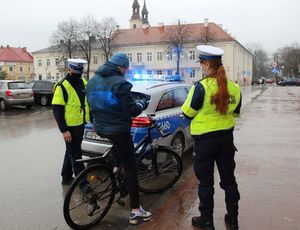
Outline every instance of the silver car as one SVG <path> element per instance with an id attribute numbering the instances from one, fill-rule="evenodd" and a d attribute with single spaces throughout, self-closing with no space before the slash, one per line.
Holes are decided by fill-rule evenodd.
<path id="1" fill-rule="evenodd" d="M 147 128 L 150 124 L 147 114 L 151 114 L 162 127 L 165 133 L 171 133 L 171 135 L 163 139 L 156 130 L 153 130 L 152 136 L 154 140 L 161 144 L 174 147 L 180 156 L 186 150 L 192 146 L 192 140 L 189 129 L 190 121 L 181 114 L 181 107 L 185 100 L 191 85 L 180 82 L 160 81 L 139 81 L 132 81 L 133 86 L 132 93 L 135 99 L 138 100 L 146 95 L 150 101 L 148 108 L 140 115 L 132 120 L 132 124 L 131 133 L 135 144 L 137 144 L 144 136 L 147 132 Z M 105 150 L 111 146 L 109 140 L 99 137 L 94 131 L 91 124 L 85 125 L 84 138 L 82 145 L 83 155 L 92 156 L 105 152 Z"/>
<path id="2" fill-rule="evenodd" d="M 33 106 L 34 102 L 33 92 L 24 81 L 12 80 L 0 80 L 0 110 L 3 111 L 7 110 L 10 106 L 17 106 L 22 105 L 29 109 Z"/>

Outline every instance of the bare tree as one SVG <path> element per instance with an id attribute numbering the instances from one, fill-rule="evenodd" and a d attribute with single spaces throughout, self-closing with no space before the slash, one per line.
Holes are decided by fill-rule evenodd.
<path id="1" fill-rule="evenodd" d="M 50 43 L 54 45 L 60 45 L 63 49 L 65 54 L 66 53 L 67 53 L 69 58 L 73 57 L 72 56 L 73 51 L 76 49 L 76 44 L 74 43 L 75 39 L 75 32 L 78 25 L 77 21 L 74 20 L 74 19 L 70 19 L 67 21 L 62 21 L 62 22 L 58 24 L 57 29 L 52 35 Z"/>
<path id="2" fill-rule="evenodd" d="M 112 46 L 113 41 L 117 38 L 120 33 L 117 23 L 115 19 L 111 17 L 107 17 L 102 20 L 97 28 L 97 32 L 96 33 L 98 40 L 100 44 L 100 49 L 103 51 L 106 61 L 108 61 L 112 54 L 113 50 L 113 44 Z"/>
<path id="3" fill-rule="evenodd" d="M 79 47 L 88 63 L 87 66 L 87 79 L 89 79 L 90 66 L 91 56 L 92 45 L 95 44 L 96 36 L 98 30 L 99 24 L 99 23 L 95 18 L 91 16 L 86 16 L 88 17 L 85 17 L 78 23 L 75 31 L 75 35 L 74 39 L 78 46 Z"/>
<path id="4" fill-rule="evenodd" d="M 180 63 L 180 58 L 184 50 L 184 45 L 187 41 L 187 39 L 190 35 L 191 33 L 191 29 L 189 25 L 187 24 L 181 24 L 180 20 L 178 20 L 176 25 L 174 25 L 167 27 L 166 31 L 166 35 L 169 41 L 169 45 L 167 49 L 167 52 L 171 53 L 175 53 L 177 59 L 176 60 L 176 75 L 179 75 Z"/>
<path id="5" fill-rule="evenodd" d="M 209 43 L 214 41 L 216 37 L 215 33 L 211 31 L 208 25 L 203 25 L 205 26 L 201 29 L 200 34 L 200 42 L 206 45 Z"/>
<path id="6" fill-rule="evenodd" d="M 253 67 L 253 80 L 257 81 L 260 77 L 266 78 L 270 77 L 271 74 L 270 69 L 270 60 L 266 52 L 259 43 L 251 42 L 253 43 L 248 43 L 246 46 L 254 56 Z"/>
<path id="7" fill-rule="evenodd" d="M 300 75 L 300 45 L 297 43 L 279 49 L 277 49 L 279 50 L 275 53 L 279 55 L 279 61 L 282 67 L 283 74 L 287 76 L 292 77 L 299 75 Z"/>

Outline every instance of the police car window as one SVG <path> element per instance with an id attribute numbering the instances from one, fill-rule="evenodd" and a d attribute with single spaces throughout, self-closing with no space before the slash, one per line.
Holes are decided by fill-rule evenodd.
<path id="1" fill-rule="evenodd" d="M 181 89 L 175 89 L 174 92 L 174 107 L 178 107 L 182 106 L 187 96 L 187 94 L 184 88 L 179 88 Z"/>
<path id="2" fill-rule="evenodd" d="M 171 91 L 167 91 L 169 92 L 164 93 L 160 100 L 160 101 L 157 107 L 156 111 L 161 111 L 167 109 L 169 109 L 173 107 L 173 92 Z"/>

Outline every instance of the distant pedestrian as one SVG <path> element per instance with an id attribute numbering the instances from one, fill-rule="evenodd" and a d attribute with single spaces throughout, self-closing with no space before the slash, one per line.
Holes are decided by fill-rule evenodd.
<path id="1" fill-rule="evenodd" d="M 240 87 L 232 81 L 226 78 L 225 70 L 222 64 L 221 58 L 224 53 L 222 49 L 210 46 L 201 45 L 196 48 L 200 51 L 199 60 L 203 70 L 207 73 L 206 77 L 192 86 L 187 98 L 182 107 L 182 110 L 185 116 L 191 119 L 190 129 L 194 142 L 193 152 L 194 166 L 195 173 L 200 183 L 198 189 L 198 193 L 200 201 L 199 208 L 201 216 L 192 218 L 192 225 L 207 230 L 214 230 L 213 214 L 214 204 L 214 163 L 216 163 L 220 176 L 220 187 L 225 190 L 225 198 L 227 213 L 224 218 L 231 230 L 238 230 L 238 203 L 240 196 L 234 174 L 235 166 L 234 158 L 236 149 L 233 139 L 233 132 L 235 124 L 235 117 L 239 115 L 241 104 L 241 98 Z"/>
<path id="2" fill-rule="evenodd" d="M 88 62 L 81 59 L 68 59 L 68 74 L 56 84 L 52 103 L 54 116 L 65 141 L 66 147 L 65 155 L 61 173 L 62 179 L 62 185 L 69 185 L 73 180 L 73 173 L 76 177 L 85 168 L 83 163 L 76 162 L 77 159 L 81 159 L 82 157 L 81 143 L 83 138 L 84 126 L 89 120 L 89 109 L 85 93 L 85 88 L 87 81 L 82 76 L 84 65 Z"/>

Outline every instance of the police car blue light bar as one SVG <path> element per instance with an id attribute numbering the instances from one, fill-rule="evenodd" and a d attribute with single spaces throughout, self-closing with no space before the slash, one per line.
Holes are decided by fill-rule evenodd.
<path id="1" fill-rule="evenodd" d="M 183 81 L 182 77 L 179 75 L 156 75 L 140 74 L 134 74 L 132 78 L 132 80 L 146 80 L 151 81 L 149 80 L 160 81 Z"/>

